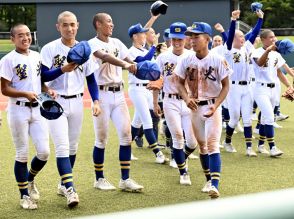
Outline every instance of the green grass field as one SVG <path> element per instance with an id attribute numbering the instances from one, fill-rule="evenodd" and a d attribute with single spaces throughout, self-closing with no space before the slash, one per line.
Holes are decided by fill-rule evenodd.
<path id="1" fill-rule="evenodd" d="M 189 160 L 189 170 L 193 186 L 179 186 L 179 175 L 177 170 L 171 168 L 167 165 L 159 165 L 154 163 L 154 155 L 146 146 L 142 149 L 138 149 L 133 144 L 133 152 L 140 160 L 132 162 L 131 171 L 131 177 L 144 186 L 144 192 L 140 194 L 117 191 L 104 192 L 93 188 L 94 174 L 92 159 L 92 153 L 94 138 L 91 111 L 86 108 L 78 153 L 74 173 L 74 182 L 80 198 L 80 205 L 75 209 L 69 210 L 66 205 L 66 199 L 57 195 L 56 190 L 59 179 L 54 154 L 54 148 L 51 143 L 51 155 L 47 164 L 36 179 L 41 196 L 41 200 L 38 205 L 39 209 L 34 211 L 27 211 L 20 208 L 19 203 L 19 194 L 13 171 L 15 151 L 7 125 L 5 112 L 2 113 L 3 123 L 1 128 L 0 155 L 0 207 L 0 218 L 64 218 L 128 210 L 194 201 L 207 200 L 208 196 L 200 192 L 205 180 L 201 169 L 199 160 Z M 294 186 L 294 163 L 293 130 L 294 132 L 293 121 L 294 116 L 293 103 L 282 100 L 282 113 L 291 115 L 289 119 L 280 123 L 284 128 L 276 130 L 276 143 L 285 153 L 282 157 L 276 159 L 261 155 L 256 158 L 249 158 L 245 156 L 244 136 L 240 133 L 234 135 L 233 140 L 238 152 L 233 155 L 222 151 L 222 172 L 220 186 L 221 197 L 226 197 L 292 187 Z M 117 186 L 120 176 L 118 157 L 118 141 L 115 129 L 112 125 L 109 134 L 109 139 L 106 152 L 105 175 L 110 182 Z M 30 145 L 30 158 L 34 153 L 34 148 Z M 165 149 L 164 153 L 168 156 L 169 152 Z M 253 140 L 255 146 L 258 140 Z M 131 115 L 134 108 L 130 108 Z"/>

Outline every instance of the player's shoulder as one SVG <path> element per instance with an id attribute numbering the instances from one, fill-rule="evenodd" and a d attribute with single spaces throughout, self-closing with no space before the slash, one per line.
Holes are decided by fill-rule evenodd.
<path id="1" fill-rule="evenodd" d="M 55 40 L 54 40 L 46 44 L 42 47 L 41 52 L 45 50 L 50 50 L 54 49 L 60 45 L 61 43 L 61 39 L 57 39 Z"/>

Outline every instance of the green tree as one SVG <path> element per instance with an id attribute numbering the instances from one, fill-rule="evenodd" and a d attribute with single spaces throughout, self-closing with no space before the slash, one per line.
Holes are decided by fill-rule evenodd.
<path id="1" fill-rule="evenodd" d="M 36 29 L 36 5 L 15 5 L 11 4 L 13 5 L 1 5 L 0 8 L 0 31 L 9 31 L 10 27 L 14 24 L 19 23 L 25 23 L 29 27 L 31 31 L 35 31 Z"/>
<path id="2" fill-rule="evenodd" d="M 263 6 L 262 10 L 265 12 L 264 23 L 263 27 L 268 28 L 294 28 L 294 0 L 261 0 L 257 2 L 259 2 L 263 4 Z M 241 18 L 241 20 L 250 25 L 254 25 L 255 21 L 256 23 L 256 18 L 255 14 L 251 12 L 250 6 L 253 1 L 251 0 L 240 0 Z"/>

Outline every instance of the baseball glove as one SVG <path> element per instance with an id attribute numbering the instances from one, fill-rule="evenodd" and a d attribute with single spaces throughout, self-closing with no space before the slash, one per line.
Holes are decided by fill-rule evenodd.
<path id="1" fill-rule="evenodd" d="M 152 90 L 161 90 L 163 86 L 163 77 L 161 76 L 158 80 L 154 81 L 150 81 L 147 86 L 147 89 Z"/>
<path id="2" fill-rule="evenodd" d="M 286 98 L 286 99 L 291 101 L 291 103 L 294 99 L 294 89 L 291 87 L 287 89 L 282 95 L 282 97 Z"/>

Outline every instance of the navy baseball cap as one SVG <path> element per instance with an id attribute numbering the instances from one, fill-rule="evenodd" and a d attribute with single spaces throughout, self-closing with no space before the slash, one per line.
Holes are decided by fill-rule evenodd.
<path id="1" fill-rule="evenodd" d="M 170 40 L 169 36 L 170 30 L 168 27 L 167 29 L 165 29 L 163 36 L 164 41 Z"/>
<path id="2" fill-rule="evenodd" d="M 172 24 L 171 23 L 169 37 L 170 38 L 184 39 L 186 37 L 185 32 L 187 30 L 187 26 L 184 23 L 180 22 L 176 22 Z"/>
<path id="3" fill-rule="evenodd" d="M 146 28 L 143 28 L 141 24 L 139 23 L 134 25 L 133 25 L 128 29 L 128 33 L 130 37 L 131 38 L 134 34 L 146 32 L 150 29 Z"/>
<path id="4" fill-rule="evenodd" d="M 252 12 L 255 12 L 262 9 L 263 5 L 264 4 L 257 2 L 255 2 L 251 4 L 251 8 Z"/>
<path id="5" fill-rule="evenodd" d="M 212 36 L 212 30 L 210 25 L 204 22 L 193 22 L 192 26 L 187 28 L 187 32 L 186 30 L 185 35 L 191 36 L 193 34 L 191 33 L 202 34 L 209 34 L 207 35 Z"/>
<path id="6" fill-rule="evenodd" d="M 294 52 L 294 43 L 289 39 L 282 39 L 284 40 L 280 40 L 275 43 L 278 52 L 284 55 L 286 55 Z"/>

